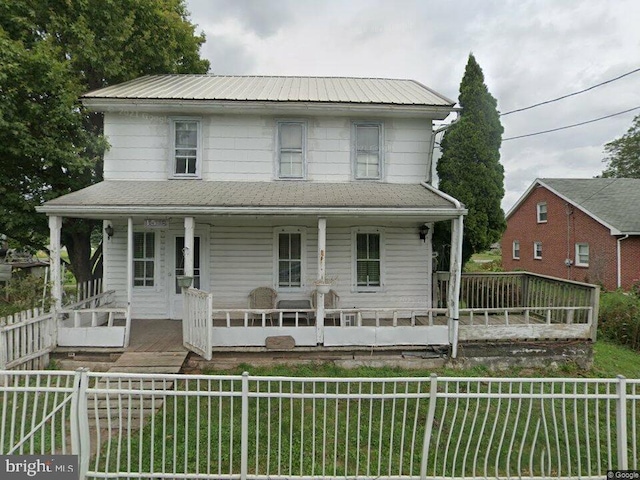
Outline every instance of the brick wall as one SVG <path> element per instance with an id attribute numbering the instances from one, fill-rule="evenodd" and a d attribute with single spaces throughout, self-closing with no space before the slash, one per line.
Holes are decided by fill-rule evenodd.
<path id="1" fill-rule="evenodd" d="M 543 187 L 535 187 L 508 220 L 507 227 L 502 239 L 502 256 L 504 269 L 508 271 L 521 270 L 579 281 L 603 285 L 607 289 L 615 289 L 617 285 L 616 237 L 611 235 L 609 229 Z M 636 236 L 622 241 L 622 287 L 627 289 L 640 278 L 640 237 Z M 585 243 L 589 245 L 589 267 L 576 266 L 576 243 Z M 537 205 L 543 202 L 547 204 L 547 223 L 537 223 Z M 542 242 L 542 259 L 534 259 L 534 242 Z M 513 243 L 516 240 L 520 242 L 520 259 L 512 259 Z M 565 264 L 565 259 L 569 259 L 574 263 L 569 266 Z"/>

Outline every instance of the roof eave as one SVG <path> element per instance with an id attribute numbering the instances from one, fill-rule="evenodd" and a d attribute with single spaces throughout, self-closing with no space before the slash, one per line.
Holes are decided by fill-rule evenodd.
<path id="1" fill-rule="evenodd" d="M 468 213 L 465 208 L 441 208 L 405 207 L 401 208 L 393 207 L 366 208 L 362 207 L 244 207 L 240 206 L 230 207 L 213 206 L 163 205 L 108 206 L 44 205 L 35 208 L 39 212 L 49 215 L 93 217 L 101 217 L 111 215 L 121 216 L 160 215 L 257 215 L 328 215 L 332 216 L 343 215 L 378 216 L 384 215 L 397 216 L 412 216 L 441 217 L 452 218 Z"/>
<path id="2" fill-rule="evenodd" d="M 234 113 L 263 113 L 269 111 L 292 112 L 309 114 L 340 110 L 355 114 L 381 114 L 419 116 L 426 116 L 440 120 L 445 118 L 452 112 L 458 110 L 454 105 L 383 104 L 379 103 L 333 102 L 287 101 L 259 101 L 225 100 L 170 99 L 125 98 L 81 97 L 83 104 L 90 110 L 101 112 L 123 112 L 132 111 L 152 113 L 184 113 L 186 109 L 191 112 L 208 113 L 212 112 L 219 113 L 223 112 Z"/>

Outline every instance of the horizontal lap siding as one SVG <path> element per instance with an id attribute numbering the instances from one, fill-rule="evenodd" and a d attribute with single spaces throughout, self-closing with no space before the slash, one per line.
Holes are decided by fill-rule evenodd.
<path id="1" fill-rule="evenodd" d="M 338 277 L 332 288 L 340 295 L 340 308 L 371 308 L 378 307 L 425 308 L 428 304 L 427 293 L 431 290 L 428 275 L 428 257 L 426 244 L 420 240 L 414 227 L 384 227 L 384 261 L 385 285 L 380 293 L 359 293 L 354 291 L 352 276 L 352 227 L 332 227 L 328 218 L 327 237 L 326 270 L 329 277 Z M 209 280 L 209 290 L 214 293 L 214 308 L 247 308 L 248 294 L 254 288 L 264 286 L 275 287 L 276 271 L 274 260 L 274 227 L 256 219 L 257 225 L 226 225 L 213 221 L 211 226 L 196 222 L 196 228 L 209 230 L 209 245 L 203 244 L 208 253 L 208 262 L 203 273 Z M 134 288 L 133 318 L 167 318 L 168 312 L 167 285 L 167 255 L 172 255 L 170 233 L 175 231 L 154 230 L 159 236 L 156 287 L 147 289 Z M 107 287 L 115 289 L 118 303 L 126 306 L 126 222 L 116 221 L 112 223 L 116 233 L 105 245 L 105 279 Z M 294 299 L 309 298 L 315 287 L 313 282 L 317 275 L 317 225 L 306 222 L 305 270 L 303 276 L 304 286 L 298 290 L 278 292 L 278 299 Z M 181 223 L 181 219 L 172 219 L 172 229 Z"/>
<path id="2" fill-rule="evenodd" d="M 276 175 L 276 126 L 278 121 L 289 119 L 266 115 L 200 115 L 202 126 L 202 179 L 214 181 L 273 181 Z M 105 134 L 111 147 L 105 154 L 104 179 L 109 180 L 165 180 L 170 177 L 171 140 L 170 135 L 170 115 L 107 113 L 105 117 Z M 307 180 L 322 182 L 347 182 L 352 180 L 352 147 L 351 128 L 354 117 L 299 117 L 291 119 L 304 121 L 307 125 Z M 384 125 L 384 180 L 393 183 L 417 183 L 427 178 L 431 132 L 431 121 L 421 119 L 384 119 L 368 118 L 363 120 L 381 121 Z"/>

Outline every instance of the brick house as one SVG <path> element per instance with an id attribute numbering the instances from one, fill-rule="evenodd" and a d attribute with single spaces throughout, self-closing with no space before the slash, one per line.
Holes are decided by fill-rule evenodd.
<path id="1" fill-rule="evenodd" d="M 621 179 L 605 178 L 583 179 L 549 179 L 535 180 L 507 214 L 507 228 L 501 241 L 503 266 L 507 271 L 522 270 L 573 280 L 600 284 L 607 289 L 623 288 L 629 290 L 640 278 L 640 179 Z"/>

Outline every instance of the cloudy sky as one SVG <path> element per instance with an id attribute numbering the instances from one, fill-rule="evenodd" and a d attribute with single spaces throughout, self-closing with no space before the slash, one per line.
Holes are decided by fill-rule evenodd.
<path id="1" fill-rule="evenodd" d="M 489 90 L 497 98 L 499 111 L 505 112 L 581 90 L 640 68 L 640 0 L 244 0 L 186 0 L 192 20 L 207 37 L 202 53 L 212 63 L 212 74 L 233 74 L 380 77 L 414 79 L 455 100 L 468 55 L 472 51 L 483 70 Z M 502 143 L 501 160 L 505 168 L 506 195 L 502 205 L 507 211 L 536 177 L 591 177 L 603 171 L 604 144 L 625 133 L 639 110 L 589 125 Z M 640 76 L 639 72 L 589 92 L 542 107 L 502 117 L 506 138 L 582 122 L 640 106 Z"/>

